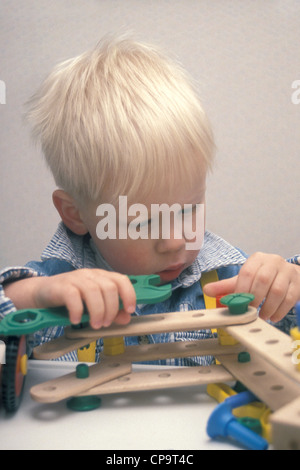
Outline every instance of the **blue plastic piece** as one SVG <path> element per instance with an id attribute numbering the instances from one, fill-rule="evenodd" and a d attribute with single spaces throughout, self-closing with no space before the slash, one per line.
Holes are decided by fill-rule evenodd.
<path id="1" fill-rule="evenodd" d="M 296 315 L 298 328 L 300 328 L 300 300 L 298 303 L 297 301 L 296 308 Z"/>
<path id="2" fill-rule="evenodd" d="M 266 440 L 248 428 L 239 423 L 236 417 L 232 414 L 232 410 L 258 400 L 249 390 L 236 395 L 234 395 L 224 400 L 224 402 L 217 406 L 210 417 L 207 426 L 207 433 L 211 438 L 228 437 L 233 439 L 247 448 L 251 450 L 266 450 L 269 444 Z"/>

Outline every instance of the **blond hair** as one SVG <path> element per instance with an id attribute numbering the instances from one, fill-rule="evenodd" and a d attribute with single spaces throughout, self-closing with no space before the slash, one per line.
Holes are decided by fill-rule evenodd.
<path id="1" fill-rule="evenodd" d="M 105 38 L 92 50 L 59 64 L 28 103 L 29 108 L 27 116 L 33 127 L 33 135 L 39 139 L 47 162 L 53 174 L 56 184 L 79 201 L 102 201 L 108 197 L 112 203 L 121 194 L 131 197 L 145 195 L 179 181 L 183 182 L 195 177 L 203 160 L 207 168 L 211 167 L 214 151 L 213 137 L 208 121 L 193 85 L 181 67 L 175 61 L 171 61 L 155 47 L 134 41 L 126 37 Z"/>

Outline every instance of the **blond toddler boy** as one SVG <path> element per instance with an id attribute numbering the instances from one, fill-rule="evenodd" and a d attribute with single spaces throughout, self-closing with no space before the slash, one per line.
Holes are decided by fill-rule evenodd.
<path id="1" fill-rule="evenodd" d="M 214 159 L 214 142 L 211 128 L 191 80 L 176 62 L 169 59 L 156 48 L 124 37 L 103 39 L 94 49 L 57 66 L 30 101 L 27 116 L 33 128 L 33 134 L 40 141 L 47 163 L 53 174 L 57 187 L 53 194 L 53 202 L 61 218 L 57 232 L 42 255 L 41 261 L 31 262 L 22 268 L 4 269 L 0 274 L 0 313 L 2 317 L 15 309 L 66 306 L 72 323 L 79 324 L 85 305 L 89 313 L 91 326 L 96 329 L 115 323 L 127 324 L 133 315 L 144 315 L 156 312 L 204 308 L 204 297 L 200 282 L 202 273 L 216 269 L 220 281 L 206 286 L 205 293 L 210 296 L 234 292 L 249 292 L 255 295 L 254 306 L 261 306 L 260 317 L 273 322 L 295 321 L 291 310 L 300 298 L 300 269 L 298 256 L 288 261 L 277 255 L 257 253 L 249 257 L 217 236 L 205 230 L 205 214 L 202 218 L 202 226 L 198 227 L 197 210 L 205 205 L 206 180 Z M 109 203 L 119 214 L 120 196 L 124 197 L 131 208 L 137 203 L 148 209 L 164 204 L 169 207 L 176 203 L 177 212 L 170 220 L 169 237 L 162 237 L 162 227 L 158 227 L 158 237 L 126 237 L 126 228 L 137 219 L 132 212 L 128 214 L 127 225 L 122 227 L 122 237 L 99 237 L 98 227 L 105 214 L 98 209 Z M 170 299 L 154 306 L 137 306 L 135 292 L 127 275 L 151 274 L 159 274 L 162 283 L 171 282 L 173 291 Z M 183 232 L 178 236 L 175 219 L 184 217 L 187 206 L 192 228 L 203 232 L 203 244 L 187 249 L 187 242 L 193 241 Z M 196 332 L 148 336 L 147 342 L 176 341 L 206 337 L 210 332 Z M 63 333 L 59 327 L 36 334 L 36 342 L 42 342 Z M 136 233 L 150 234 L 155 220 L 150 217 L 137 225 Z M 116 216 L 116 234 L 123 222 Z M 125 307 L 119 311 L 119 297 Z M 140 342 L 146 339 L 137 338 L 130 341 Z M 155 222 L 161 223 L 161 215 Z"/>

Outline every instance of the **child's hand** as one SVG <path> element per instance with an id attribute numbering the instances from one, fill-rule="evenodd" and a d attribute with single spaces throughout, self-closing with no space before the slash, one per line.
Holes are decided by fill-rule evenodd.
<path id="1" fill-rule="evenodd" d="M 247 259 L 238 276 L 206 285 L 204 289 L 206 295 L 213 297 L 220 295 L 237 292 L 252 293 L 256 298 L 251 304 L 257 308 L 265 298 L 265 301 L 260 312 L 260 317 L 266 320 L 277 322 L 283 318 L 294 306 L 300 298 L 300 266 L 290 263 L 277 255 L 266 254 L 258 252 Z"/>
<path id="2" fill-rule="evenodd" d="M 131 314 L 135 311 L 136 301 L 136 294 L 130 279 L 125 275 L 98 269 L 80 269 L 78 270 L 48 277 L 38 277 L 21 280 L 13 283 L 7 288 L 7 295 L 12 298 L 18 308 L 47 308 L 51 307 L 64 306 L 68 309 L 70 321 L 74 324 L 80 323 L 81 317 L 84 311 L 84 304 L 89 312 L 91 326 L 96 329 L 109 326 L 113 322 L 120 324 L 125 324 L 129 323 Z M 119 311 L 119 296 L 122 300 L 124 308 Z"/>

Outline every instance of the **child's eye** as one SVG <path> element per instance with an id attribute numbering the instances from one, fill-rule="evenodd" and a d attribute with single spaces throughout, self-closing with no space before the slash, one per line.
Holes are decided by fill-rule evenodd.
<path id="1" fill-rule="evenodd" d="M 149 219 L 144 221 L 143 221 L 136 224 L 135 228 L 138 230 L 139 230 L 144 227 L 151 224 L 151 219 Z"/>
<path id="2" fill-rule="evenodd" d="M 151 219 L 149 219 L 149 220 L 141 222 L 137 225 L 137 228 L 142 228 L 148 225 L 150 225 L 151 221 Z"/>
<path id="3" fill-rule="evenodd" d="M 181 212 L 183 216 L 185 214 L 190 214 L 194 212 L 195 212 L 196 208 L 197 208 L 197 204 L 193 204 L 195 205 L 188 205 L 188 207 L 184 207 Z"/>

